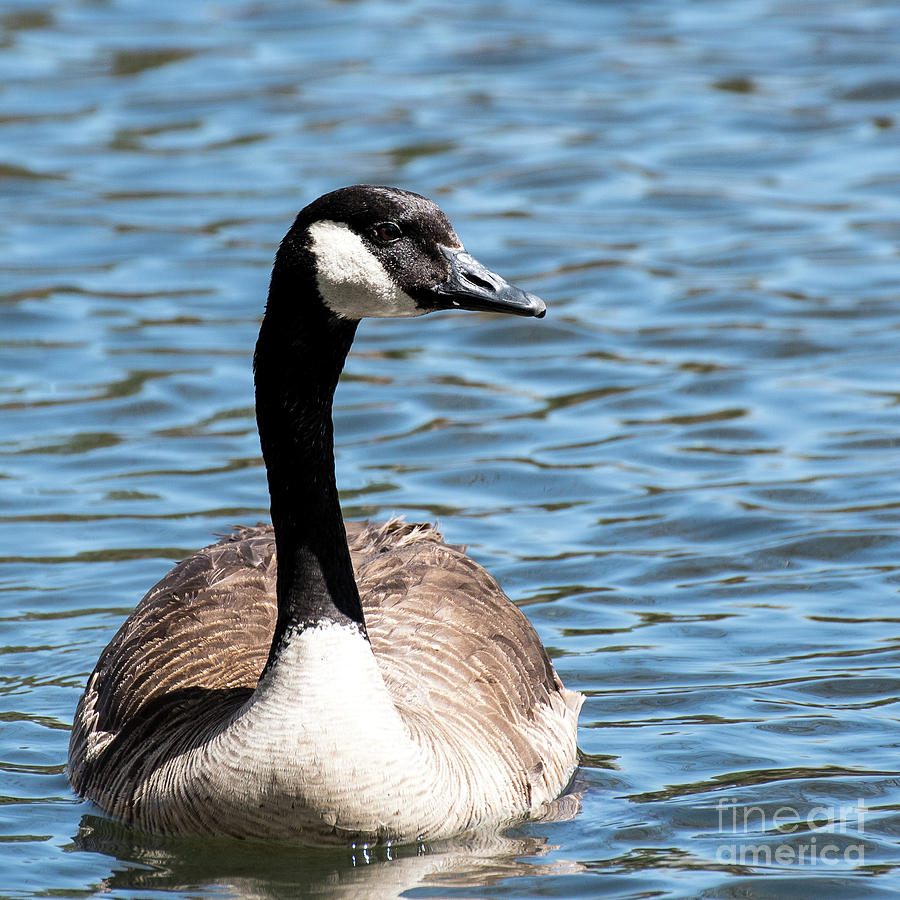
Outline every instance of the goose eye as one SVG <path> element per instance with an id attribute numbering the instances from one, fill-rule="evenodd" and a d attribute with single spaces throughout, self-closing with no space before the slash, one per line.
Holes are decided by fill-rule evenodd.
<path id="1" fill-rule="evenodd" d="M 379 224 L 374 227 L 374 233 L 376 238 L 380 243 L 387 244 L 392 243 L 402 238 L 403 234 L 399 226 L 393 222 L 385 222 Z"/>

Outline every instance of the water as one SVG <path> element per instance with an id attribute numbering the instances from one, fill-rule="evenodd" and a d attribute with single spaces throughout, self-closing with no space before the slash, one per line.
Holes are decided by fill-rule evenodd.
<path id="1" fill-rule="evenodd" d="M 0 897 L 394 897 L 879 897 L 897 893 L 900 827 L 898 542 L 900 240 L 900 10 L 891 2 L 633 2 L 322 2 L 11 2 L 0 12 L 0 590 Z M 347 515 L 432 520 L 490 568 L 536 625 L 566 683 L 588 694 L 580 726 L 582 811 L 575 819 L 437 847 L 329 852 L 148 838 L 103 820 L 71 793 L 64 772 L 69 724 L 84 681 L 102 647 L 143 592 L 177 560 L 232 524 L 266 518 L 265 482 L 254 428 L 249 360 L 274 248 L 298 208 L 325 190 L 354 181 L 400 184 L 438 199 L 475 256 L 549 300 L 543 322 L 458 314 L 363 324 L 337 400 L 338 474 Z"/>

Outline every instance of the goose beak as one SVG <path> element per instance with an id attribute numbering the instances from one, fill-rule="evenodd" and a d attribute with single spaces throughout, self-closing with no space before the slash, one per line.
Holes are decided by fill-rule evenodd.
<path id="1" fill-rule="evenodd" d="M 538 297 L 511 284 L 487 268 L 463 250 L 440 247 L 441 251 L 450 265 L 450 275 L 446 281 L 424 292 L 423 303 L 430 310 L 459 308 L 465 310 L 501 313 L 542 318 L 546 312 L 546 304 Z"/>

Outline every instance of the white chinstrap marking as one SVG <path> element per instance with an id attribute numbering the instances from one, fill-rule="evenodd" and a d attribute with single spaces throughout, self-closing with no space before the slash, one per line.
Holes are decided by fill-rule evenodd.
<path id="1" fill-rule="evenodd" d="M 348 225 L 329 220 L 321 220 L 310 225 L 311 247 L 315 261 L 317 286 L 323 302 L 336 314 L 345 318 L 357 320 L 366 317 L 411 317 L 423 315 L 425 311 L 419 308 L 413 298 L 406 294 L 362 240 Z"/>

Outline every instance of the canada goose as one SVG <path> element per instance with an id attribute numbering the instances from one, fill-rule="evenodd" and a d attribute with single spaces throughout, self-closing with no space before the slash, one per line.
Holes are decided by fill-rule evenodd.
<path id="1" fill-rule="evenodd" d="M 388 187 L 354 186 L 327 193 L 302 210 L 278 249 L 254 360 L 257 419 L 270 494 L 273 525 L 244 528 L 178 564 L 148 592 L 102 653 L 77 708 L 69 751 L 69 777 L 76 790 L 113 816 L 151 831 L 289 838 L 311 843 L 406 842 L 446 837 L 487 823 L 504 824 L 532 816 L 564 789 L 577 766 L 576 726 L 583 695 L 564 688 L 531 624 L 485 570 L 427 525 L 344 523 L 334 482 L 332 397 L 361 317 L 414 316 L 449 307 L 543 317 L 544 301 L 509 284 L 468 255 L 440 208 L 419 195 Z"/>

